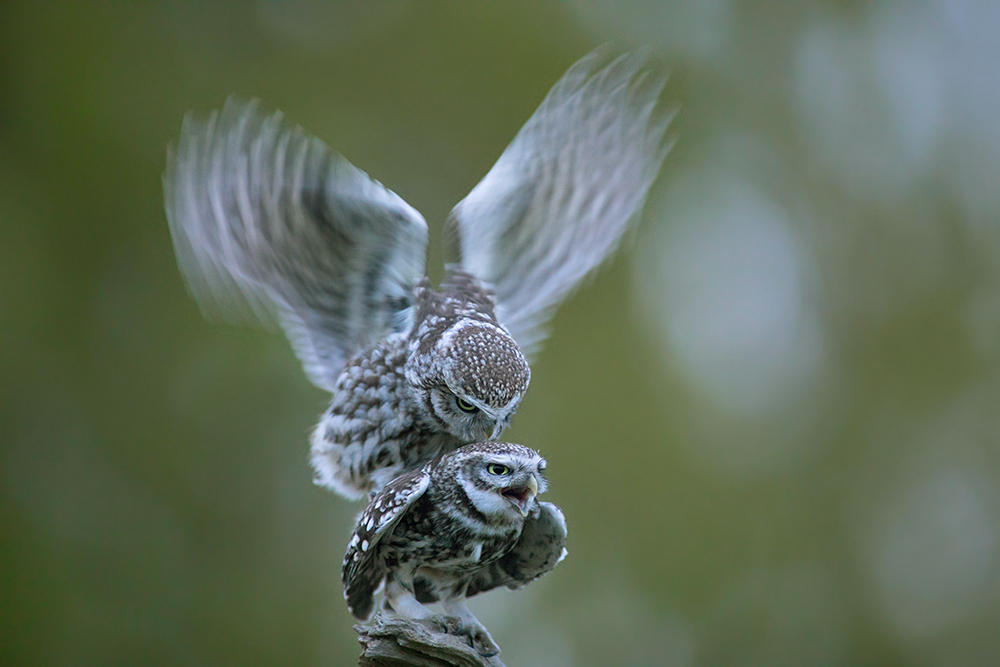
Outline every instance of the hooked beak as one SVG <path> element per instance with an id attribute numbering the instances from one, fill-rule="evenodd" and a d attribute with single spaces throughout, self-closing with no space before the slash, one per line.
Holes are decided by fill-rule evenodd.
<path id="1" fill-rule="evenodd" d="M 504 429 L 505 424 L 502 420 L 498 420 L 495 424 L 495 426 L 491 436 L 490 435 L 490 440 L 493 441 L 497 440 L 497 439 Z"/>
<path id="2" fill-rule="evenodd" d="M 502 490 L 501 494 L 515 505 L 523 516 L 528 516 L 531 500 L 537 495 L 538 489 L 538 483 L 534 474 L 529 474 L 526 484 L 516 486 L 508 487 Z"/>

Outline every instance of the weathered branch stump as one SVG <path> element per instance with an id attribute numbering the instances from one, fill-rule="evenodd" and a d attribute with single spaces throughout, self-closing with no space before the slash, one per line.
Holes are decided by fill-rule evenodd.
<path id="1" fill-rule="evenodd" d="M 415 620 L 389 617 L 379 612 L 369 625 L 354 625 L 359 641 L 363 648 L 359 661 L 359 667 L 504 667 L 498 656 L 485 658 L 474 650 L 466 637 L 433 632 Z"/>

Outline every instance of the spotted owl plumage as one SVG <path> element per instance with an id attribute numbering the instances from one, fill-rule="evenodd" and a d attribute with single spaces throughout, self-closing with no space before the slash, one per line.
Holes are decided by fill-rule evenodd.
<path id="1" fill-rule="evenodd" d="M 180 266 L 192 293 L 206 313 L 279 322 L 311 380 L 334 395 L 312 436 L 312 460 L 317 482 L 351 499 L 376 492 L 393 478 L 463 444 L 499 437 L 515 411 L 531 379 L 528 360 L 543 340 L 554 308 L 614 249 L 631 220 L 637 216 L 669 146 L 663 140 L 670 117 L 656 104 L 664 81 L 650 75 L 643 57 L 630 54 L 614 57 L 601 48 L 570 67 L 482 181 L 453 210 L 447 222 L 450 261 L 442 285 L 435 291 L 423 275 L 428 228 L 419 213 L 319 140 L 252 103 L 230 98 L 221 112 L 204 119 L 188 114 L 176 149 L 170 148 L 164 180 L 166 211 Z"/>
<path id="2" fill-rule="evenodd" d="M 391 481 L 372 500 L 359 519 L 343 561 L 342 580 L 349 609 L 356 618 L 367 619 L 373 610 L 376 591 L 384 585 L 383 608 L 389 613 L 430 622 L 443 631 L 467 634 L 478 652 L 491 656 L 500 650 L 468 609 L 464 600 L 473 595 L 499 587 L 520 588 L 554 568 L 565 557 L 566 523 L 558 506 L 538 502 L 536 495 L 546 491 L 545 462 L 537 452 L 517 444 L 490 442 L 463 446 Z M 437 615 L 423 605 L 441 601 L 445 615 Z"/>

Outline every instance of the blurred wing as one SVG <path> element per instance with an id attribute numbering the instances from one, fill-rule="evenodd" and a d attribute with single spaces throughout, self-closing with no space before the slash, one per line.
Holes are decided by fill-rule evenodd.
<path id="1" fill-rule="evenodd" d="M 392 533 L 393 529 L 405 512 L 426 490 L 430 482 L 430 475 L 424 470 L 416 470 L 399 476 L 383 488 L 372 500 L 360 517 L 347 549 L 342 566 L 342 581 L 349 610 L 358 619 L 365 620 L 370 616 L 373 606 L 373 597 L 386 576 L 386 570 L 379 547 L 381 540 Z"/>
<path id="2" fill-rule="evenodd" d="M 164 182 L 166 212 L 181 269 L 193 295 L 207 314 L 245 315 L 248 307 L 263 321 L 279 320 L 312 383 L 331 391 L 344 361 L 351 354 L 408 325 L 412 288 L 423 277 L 428 228 L 419 213 L 319 140 L 284 122 L 280 111 L 267 116 L 258 110 L 256 100 L 246 103 L 229 98 L 220 116 L 216 111 L 207 120 L 187 115 L 176 151 L 170 148 Z"/>
<path id="3" fill-rule="evenodd" d="M 467 589 L 466 595 L 470 596 L 502 586 L 512 589 L 519 589 L 552 570 L 567 554 L 565 547 L 567 529 L 563 513 L 555 504 L 540 501 L 540 511 L 537 517 L 526 520 L 521 536 L 513 549 L 500 560 L 477 572 Z"/>
<path id="4" fill-rule="evenodd" d="M 663 138 L 672 116 L 657 108 L 658 97 L 665 83 L 665 77 L 651 77 L 643 56 L 629 53 L 610 60 L 606 49 L 601 48 L 580 60 L 562 77 L 483 180 L 454 209 L 449 220 L 452 258 L 464 269 L 494 287 L 498 303 L 497 316 L 530 358 L 546 335 L 546 325 L 556 306 L 612 251 L 638 212 L 669 148 Z"/>

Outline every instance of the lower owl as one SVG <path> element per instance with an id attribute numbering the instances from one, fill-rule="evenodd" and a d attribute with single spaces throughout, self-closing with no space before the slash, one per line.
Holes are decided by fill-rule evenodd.
<path id="1" fill-rule="evenodd" d="M 536 496 L 546 490 L 545 461 L 536 451 L 517 444 L 488 442 L 466 445 L 390 482 L 375 496 L 360 517 L 344 558 L 342 577 L 348 608 L 357 619 L 366 620 L 373 613 L 375 592 L 384 584 L 383 610 L 396 615 L 420 620 L 440 631 L 468 636 L 473 647 L 483 656 L 497 655 L 500 649 L 466 606 L 467 597 L 502 586 L 517 590 L 554 568 L 565 557 L 566 525 L 561 511 L 554 504 L 537 501 Z M 441 601 L 445 614 L 436 614 L 424 605 Z"/>

